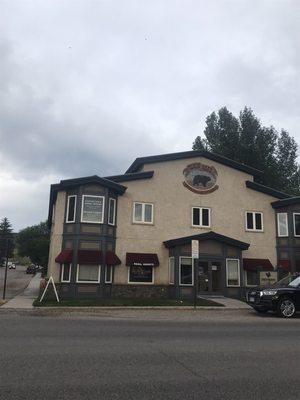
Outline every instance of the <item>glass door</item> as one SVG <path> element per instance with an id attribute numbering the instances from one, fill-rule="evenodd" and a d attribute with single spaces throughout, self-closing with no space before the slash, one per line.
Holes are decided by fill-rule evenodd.
<path id="1" fill-rule="evenodd" d="M 219 261 L 203 261 L 199 260 L 198 277 L 198 292 L 203 293 L 207 292 L 208 293 L 221 292 L 223 288 L 222 285 L 222 269 L 221 271 L 222 263 Z"/>

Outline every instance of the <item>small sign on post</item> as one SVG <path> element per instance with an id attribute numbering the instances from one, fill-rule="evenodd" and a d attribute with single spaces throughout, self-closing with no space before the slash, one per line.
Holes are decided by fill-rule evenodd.
<path id="1" fill-rule="evenodd" d="M 192 240 L 192 258 L 194 259 L 198 259 L 199 257 L 199 241 L 197 240 Z"/>
<path id="2" fill-rule="evenodd" d="M 192 240 L 191 243 L 191 254 L 193 262 L 194 270 L 194 309 L 196 309 L 197 302 L 198 282 L 198 269 L 199 249 L 199 241 L 197 240 Z"/>

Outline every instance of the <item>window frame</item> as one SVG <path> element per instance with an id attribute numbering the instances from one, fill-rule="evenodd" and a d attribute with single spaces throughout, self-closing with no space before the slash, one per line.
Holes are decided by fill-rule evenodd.
<path id="1" fill-rule="evenodd" d="M 197 206 L 192 206 L 191 211 L 191 226 L 197 228 L 211 228 L 211 208 L 207 207 Z M 195 225 L 193 219 L 193 210 L 195 209 L 199 209 L 199 217 L 200 223 L 199 225 Z M 209 224 L 207 225 L 203 225 L 203 209 L 208 210 L 208 219 Z"/>
<path id="2" fill-rule="evenodd" d="M 245 211 L 245 230 L 249 232 L 264 232 L 264 231 L 263 212 L 259 211 Z M 257 229 L 256 227 L 256 223 L 255 216 L 256 214 L 260 214 L 261 216 L 261 229 Z M 247 227 L 247 215 L 248 213 L 252 214 L 252 219 L 253 227 L 252 229 Z"/>
<path id="3" fill-rule="evenodd" d="M 248 281 L 247 276 L 248 272 L 255 272 L 257 275 L 258 277 L 258 271 L 249 271 L 245 270 L 244 272 L 244 276 L 245 286 L 248 287 L 255 287 L 259 285 L 255 284 L 248 284 Z"/>
<path id="4" fill-rule="evenodd" d="M 154 223 L 154 204 L 152 203 L 146 202 L 134 201 L 133 204 L 133 216 L 132 221 L 134 224 L 138 224 L 153 225 Z M 142 220 L 140 221 L 135 220 L 135 205 L 138 204 L 142 205 Z M 145 207 L 146 205 L 150 205 L 151 207 L 151 221 L 149 222 L 145 222 Z"/>
<path id="5" fill-rule="evenodd" d="M 113 266 L 111 265 L 105 265 L 105 283 L 110 284 L 112 283 L 113 279 Z M 110 280 L 107 279 L 107 272 L 109 266 L 110 270 Z"/>
<path id="6" fill-rule="evenodd" d="M 176 257 L 173 256 L 169 257 L 168 263 L 169 271 L 169 283 L 170 285 L 174 285 L 175 283 L 175 258 Z M 173 260 L 173 283 L 171 280 L 171 260 Z"/>
<path id="7" fill-rule="evenodd" d="M 67 198 L 67 202 L 66 217 L 65 222 L 68 223 L 74 223 L 76 219 L 76 215 L 77 199 L 77 195 L 69 195 Z M 74 213 L 73 220 L 68 220 L 69 209 L 70 199 L 72 197 L 76 198 L 75 199 L 74 209 Z"/>
<path id="8" fill-rule="evenodd" d="M 234 258 L 226 258 L 226 287 L 240 287 L 241 285 L 240 263 L 240 259 Z M 228 261 L 237 261 L 238 263 L 238 285 L 229 285 L 228 282 Z"/>
<path id="9" fill-rule="evenodd" d="M 154 283 L 154 274 L 155 269 L 153 265 L 151 266 L 152 270 L 152 281 L 150 282 L 134 282 L 130 281 L 130 268 L 135 266 L 133 264 L 132 266 L 128 266 L 128 276 L 127 283 L 133 285 L 153 285 Z M 150 265 L 145 265 L 148 267 L 150 267 Z"/>
<path id="10" fill-rule="evenodd" d="M 90 264 L 90 265 L 94 265 L 98 266 L 98 280 L 96 281 L 86 281 L 78 280 L 79 274 L 79 269 L 80 265 L 87 265 L 89 264 L 77 264 L 76 279 L 76 283 L 81 283 L 96 284 L 100 283 L 101 273 L 101 265 L 95 264 Z"/>
<path id="11" fill-rule="evenodd" d="M 109 198 L 108 204 L 109 202 L 108 213 L 108 217 L 107 222 L 108 220 L 108 225 L 115 226 L 116 216 L 116 199 L 114 198 Z M 111 204 L 111 200 L 114 204 L 114 209 L 113 218 L 113 222 L 110 222 L 109 220 L 110 216 Z"/>
<path id="12" fill-rule="evenodd" d="M 71 270 L 72 264 L 70 263 L 63 263 L 61 269 L 61 277 L 60 282 L 63 283 L 70 283 L 71 279 Z M 64 273 L 64 269 L 66 264 L 69 265 L 69 278 L 68 280 L 64 280 L 63 277 Z"/>
<path id="13" fill-rule="evenodd" d="M 194 286 L 194 262 L 192 257 L 190 256 L 180 256 L 179 259 L 179 286 L 186 286 L 190 287 Z M 192 283 L 190 284 L 181 283 L 181 265 L 182 267 L 181 259 L 183 259 L 184 258 L 188 258 L 192 260 L 192 265 L 191 263 L 192 271 Z"/>
<path id="14" fill-rule="evenodd" d="M 296 230 L 295 217 L 296 215 L 300 215 L 300 213 L 294 212 L 293 215 L 293 221 L 294 233 L 294 237 L 300 237 L 300 233 L 299 235 L 296 234 Z"/>
<path id="15" fill-rule="evenodd" d="M 82 196 L 81 213 L 81 217 L 80 222 L 82 223 L 99 224 L 103 224 L 104 220 L 105 202 L 105 196 L 99 195 L 95 195 L 83 194 Z M 103 199 L 102 208 L 102 217 L 101 221 L 98 222 L 94 221 L 84 221 L 83 218 L 84 200 L 85 197 L 90 197 L 101 198 Z"/>
<path id="16" fill-rule="evenodd" d="M 278 213 L 277 214 L 277 233 L 278 237 L 287 237 L 289 236 L 288 223 L 288 216 L 287 212 L 280 212 Z M 281 235 L 279 231 L 279 215 L 285 215 L 286 227 L 286 232 L 288 232 L 284 235 Z"/>

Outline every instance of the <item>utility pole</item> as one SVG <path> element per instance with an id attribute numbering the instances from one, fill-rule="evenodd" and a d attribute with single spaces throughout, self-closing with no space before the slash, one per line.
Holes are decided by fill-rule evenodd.
<path id="1" fill-rule="evenodd" d="M 3 291 L 3 300 L 5 300 L 6 290 L 7 279 L 8 265 L 9 246 L 9 239 L 7 236 L 6 241 L 6 253 L 5 270 L 4 282 Z"/>

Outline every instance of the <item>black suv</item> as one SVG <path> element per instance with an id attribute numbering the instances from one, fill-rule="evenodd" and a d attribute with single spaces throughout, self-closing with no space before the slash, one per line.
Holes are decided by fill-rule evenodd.
<path id="1" fill-rule="evenodd" d="M 289 318 L 295 315 L 296 311 L 300 311 L 300 274 L 291 274 L 274 284 L 268 288 L 254 288 L 247 293 L 247 302 L 253 309 L 259 313 L 265 313 L 269 311 L 275 311 L 280 317 Z"/>

